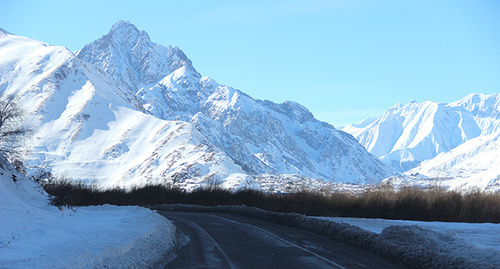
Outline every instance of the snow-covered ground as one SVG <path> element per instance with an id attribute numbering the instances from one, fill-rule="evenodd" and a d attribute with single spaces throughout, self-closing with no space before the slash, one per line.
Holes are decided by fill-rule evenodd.
<path id="1" fill-rule="evenodd" d="M 324 193 L 361 193 L 367 190 L 372 185 L 364 184 L 338 183 L 315 179 L 295 174 L 263 174 L 258 176 L 254 176 L 254 180 L 259 184 L 261 190 L 268 193 L 291 193 L 303 191 L 308 191 Z"/>
<path id="2" fill-rule="evenodd" d="M 2 155 L 0 158 L 0 268 L 133 268 L 150 267 L 175 247 L 176 243 L 176 232 L 175 227 L 170 221 L 149 209 L 133 206 L 121 207 L 108 205 L 59 210 L 56 206 L 48 206 L 48 196 L 38 184 L 19 175 L 6 160 Z"/>
<path id="3" fill-rule="evenodd" d="M 416 226 L 443 234 L 450 235 L 459 241 L 461 241 L 480 249 L 483 254 L 485 259 L 492 257 L 497 259 L 500 258 L 500 224 L 484 223 L 463 223 L 441 222 L 432 222 L 416 221 L 398 220 L 376 219 L 352 218 L 330 217 L 318 217 L 318 218 L 340 223 L 345 223 L 360 227 L 360 228 L 380 234 L 384 229 L 394 225 L 403 226 Z"/>

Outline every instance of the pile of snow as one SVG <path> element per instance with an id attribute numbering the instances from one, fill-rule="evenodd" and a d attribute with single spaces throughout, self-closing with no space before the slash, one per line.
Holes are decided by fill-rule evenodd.
<path id="1" fill-rule="evenodd" d="M 380 234 L 385 228 L 395 225 L 402 226 L 411 226 L 416 225 L 423 228 L 437 232 L 448 234 L 456 238 L 467 242 L 485 251 L 489 249 L 500 253 L 500 224 L 486 223 L 470 223 L 448 222 L 433 222 L 419 221 L 399 220 L 377 219 L 354 218 L 338 217 L 317 217 L 320 219 L 328 220 L 339 223 L 346 223 L 352 225 L 357 226 L 366 230 Z"/>
<path id="2" fill-rule="evenodd" d="M 337 223 L 343 223 L 359 227 L 377 234 L 374 248 L 393 256 L 395 260 L 405 259 L 407 264 L 412 259 L 417 259 L 422 262 L 421 257 L 429 256 L 429 260 L 422 263 L 428 268 L 441 268 L 443 264 L 446 267 L 471 268 L 467 265 L 478 265 L 482 268 L 497 268 L 500 264 L 500 224 L 486 223 L 482 224 L 460 223 L 432 222 L 397 220 L 353 218 L 327 217 L 316 217 Z M 399 253 L 412 254 L 398 257 Z"/>
<path id="3" fill-rule="evenodd" d="M 164 255 L 173 250 L 176 244 L 176 230 L 172 223 L 163 217 L 148 209 L 134 206 L 123 207 L 109 206 L 86 207 L 73 209 L 60 209 L 48 205 L 48 196 L 36 182 L 29 180 L 17 173 L 4 157 L 0 155 L 0 259 L 2 268 L 115 268 L 148 267 L 159 261 Z"/>

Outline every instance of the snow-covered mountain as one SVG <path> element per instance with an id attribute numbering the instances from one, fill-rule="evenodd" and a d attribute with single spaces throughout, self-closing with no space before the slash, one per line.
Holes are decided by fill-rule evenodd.
<path id="1" fill-rule="evenodd" d="M 120 21 L 113 25 L 108 34 L 86 46 L 75 54 L 84 61 L 91 62 L 98 68 L 102 70 L 109 76 L 122 83 L 131 91 L 135 92 L 142 87 L 155 84 L 165 77 L 181 67 L 186 67 L 194 70 L 191 62 L 181 50 L 177 47 L 174 48 L 170 46 L 166 47 L 152 42 L 145 31 L 140 31 L 133 25 L 129 22 L 124 21 Z"/>
<path id="2" fill-rule="evenodd" d="M 386 180 L 396 185 L 404 184 L 407 185 L 430 186 L 438 186 L 454 190 L 467 191 L 477 189 L 483 191 L 495 192 L 500 190 L 500 132 L 483 136 L 479 136 L 468 141 L 447 152 L 440 154 L 434 158 L 424 161 L 418 166 L 410 170 L 399 176 L 392 177 Z"/>
<path id="3" fill-rule="evenodd" d="M 182 51 L 178 48 L 166 47 L 151 42 L 147 35 L 128 22 L 116 23 L 108 34 L 86 46 L 77 53 L 78 57 L 99 67 L 110 76 L 116 77 L 120 81 L 129 81 L 129 74 L 133 74 L 141 87 L 136 89 L 135 95 L 142 100 L 144 109 L 159 118 L 167 120 L 180 120 L 192 122 L 214 145 L 220 148 L 248 173 L 299 173 L 313 177 L 344 181 L 356 181 L 377 180 L 391 172 L 364 151 L 351 136 L 337 130 L 330 125 L 316 120 L 306 108 L 294 102 L 278 104 L 268 101 L 256 100 L 238 90 L 222 85 L 207 77 L 202 77 L 195 69 Z M 137 65 L 136 62 L 145 63 L 165 71 L 162 75 L 177 69 L 153 83 L 149 80 L 144 80 L 145 65 Z M 116 69 L 108 66 L 119 66 L 119 70 L 130 70 L 125 73 L 116 73 Z M 154 56 L 157 56 L 164 60 L 150 60 Z M 137 60 L 129 60 L 137 58 L 136 53 L 144 56 Z"/>
<path id="4" fill-rule="evenodd" d="M 276 103 L 254 99 L 238 90 L 222 85 L 207 77 L 203 77 L 196 71 L 191 62 L 179 48 L 167 47 L 151 42 L 147 34 L 128 22 L 120 21 L 114 25 L 108 34 L 73 53 L 62 47 L 50 46 L 41 42 L 13 35 L 5 31 L 0 32 L 0 88 L 3 94 L 15 94 L 31 116 L 31 124 L 39 128 L 30 143 L 32 153 L 27 159 L 27 166 L 46 166 L 57 176 L 91 181 L 103 187 L 144 185 L 157 182 L 178 184 L 189 189 L 207 181 L 228 183 L 233 187 L 257 187 L 250 175 L 267 174 L 296 174 L 342 182 L 377 182 L 392 174 L 392 170 L 372 155 L 351 136 L 326 123 L 316 120 L 306 108 L 294 102 Z"/>
<path id="5" fill-rule="evenodd" d="M 406 171 L 415 167 L 423 161 L 431 159 L 442 153 L 447 152 L 471 139 L 500 131 L 500 93 L 490 95 L 478 94 L 471 94 L 459 101 L 447 104 L 427 101 L 422 103 L 412 101 L 405 105 L 398 104 L 394 106 L 377 119 L 369 119 L 358 125 L 348 125 L 343 130 L 351 134 L 373 154 L 379 157 L 382 161 L 400 171 Z"/>
<path id="6" fill-rule="evenodd" d="M 197 187 L 201 182 L 220 177 L 240 178 L 235 183 L 246 182 L 249 178 L 233 160 L 211 144 L 193 125 L 187 122 L 162 120 L 137 110 L 143 104 L 114 80 L 106 78 L 101 71 L 75 57 L 73 53 L 62 47 L 51 46 L 34 40 L 9 34 L 5 31 L 0 34 L 0 70 L 1 78 L 0 87 L 4 94 L 13 94 L 17 96 L 28 113 L 32 115 L 30 124 L 37 127 L 36 132 L 29 143 L 32 152 L 26 161 L 27 167 L 49 167 L 55 176 L 90 181 L 102 187 L 131 186 L 158 183 L 175 183 L 187 188 Z"/>
<path id="7" fill-rule="evenodd" d="M 478 188 L 481 190 L 496 190 L 500 189 L 500 131 L 489 135 L 476 137 L 445 153 L 441 154 L 434 158 L 423 162 L 417 167 L 407 172 L 410 175 L 424 175 L 429 178 L 439 180 L 439 184 L 449 186 L 455 189 L 463 189 Z"/>

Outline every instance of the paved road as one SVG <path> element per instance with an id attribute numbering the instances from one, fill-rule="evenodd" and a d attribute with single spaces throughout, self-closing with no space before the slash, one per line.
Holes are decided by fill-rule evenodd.
<path id="1" fill-rule="evenodd" d="M 159 211 L 159 213 L 171 220 L 182 232 L 190 238 L 189 242 L 175 253 L 165 268 L 401 268 L 400 266 L 393 264 L 367 252 L 306 231 L 244 216 L 225 213 L 206 213 Z"/>

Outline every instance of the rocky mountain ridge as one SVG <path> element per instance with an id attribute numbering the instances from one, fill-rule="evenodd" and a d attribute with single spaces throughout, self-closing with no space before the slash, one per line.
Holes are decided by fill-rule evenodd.
<path id="1" fill-rule="evenodd" d="M 251 175 L 270 174 L 298 174 L 309 177 L 341 182 L 377 182 L 392 174 L 391 170 L 370 154 L 351 136 L 326 123 L 316 120 L 306 108 L 294 102 L 276 103 L 254 99 L 241 91 L 222 85 L 207 77 L 203 77 L 196 71 L 191 62 L 180 49 L 152 43 L 147 34 L 128 22 L 121 21 L 114 25 L 109 33 L 74 54 L 63 47 L 57 47 L 7 33 L 0 34 L 0 58 L 9 59 L 0 63 L 0 88 L 3 94 L 14 94 L 22 102 L 38 131 L 29 144 L 33 152 L 26 160 L 28 167 L 42 166 L 52 170 L 56 175 L 95 183 L 103 187 L 142 185 L 156 183 L 174 183 L 190 189 L 209 182 L 228 183 L 230 188 L 243 187 L 256 187 Z"/>

